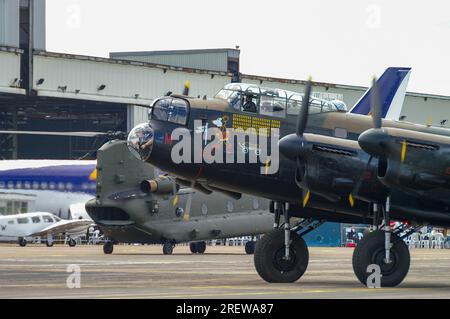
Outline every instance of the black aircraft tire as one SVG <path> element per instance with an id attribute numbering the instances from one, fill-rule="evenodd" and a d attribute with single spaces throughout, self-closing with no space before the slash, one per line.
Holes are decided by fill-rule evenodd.
<path id="1" fill-rule="evenodd" d="M 276 229 L 266 234 L 256 243 L 254 255 L 254 263 L 257 271 L 261 278 L 270 283 L 289 283 L 297 281 L 303 275 L 307 268 L 309 260 L 309 254 L 307 246 L 304 240 L 294 232 L 291 232 L 291 241 L 290 250 L 291 258 L 288 262 L 282 259 L 285 253 L 284 238 L 284 230 Z"/>
<path id="2" fill-rule="evenodd" d="M 191 253 L 195 254 L 196 253 L 198 252 L 197 243 L 193 242 L 192 241 L 189 245 Z"/>
<path id="3" fill-rule="evenodd" d="M 20 238 L 19 241 L 19 246 L 21 247 L 25 247 L 27 244 L 27 240 L 24 238 Z"/>
<path id="4" fill-rule="evenodd" d="M 49 242 L 51 241 L 47 241 L 46 244 L 47 247 L 53 247 L 54 243 L 53 241 Z"/>
<path id="5" fill-rule="evenodd" d="M 254 254 L 255 250 L 255 245 L 256 245 L 255 241 L 248 241 L 245 245 L 245 250 L 246 254 L 250 255 Z"/>
<path id="6" fill-rule="evenodd" d="M 365 235 L 356 247 L 353 253 L 352 263 L 354 272 L 359 281 L 364 285 L 367 285 L 367 279 L 370 274 L 366 272 L 368 266 L 372 264 L 378 264 L 381 269 L 381 287 L 395 287 L 401 283 L 408 273 L 410 265 L 410 255 L 409 250 L 406 244 L 394 234 L 391 235 L 391 240 L 396 243 L 391 247 L 391 258 L 392 262 L 390 264 L 386 264 L 383 262 L 385 254 L 385 234 L 383 230 L 378 230 Z"/>
<path id="7" fill-rule="evenodd" d="M 112 254 L 114 248 L 114 244 L 110 241 L 106 241 L 103 246 L 103 250 L 104 254 Z"/>
<path id="8" fill-rule="evenodd" d="M 166 255 L 171 255 L 173 252 L 173 247 L 172 243 L 165 243 L 163 246 L 163 254 Z"/>
<path id="9" fill-rule="evenodd" d="M 202 241 L 203 242 L 198 242 L 196 243 L 197 251 L 198 254 L 204 254 L 206 250 L 206 242 Z"/>
<path id="10" fill-rule="evenodd" d="M 76 245 L 76 241 L 75 240 L 71 238 L 68 243 L 69 246 L 71 247 L 75 247 Z"/>

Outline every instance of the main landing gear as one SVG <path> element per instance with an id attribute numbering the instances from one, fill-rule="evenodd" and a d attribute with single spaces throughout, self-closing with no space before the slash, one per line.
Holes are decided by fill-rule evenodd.
<path id="1" fill-rule="evenodd" d="M 72 238 L 69 237 L 68 239 L 68 243 L 69 247 L 75 247 L 76 245 L 76 240 Z"/>
<path id="2" fill-rule="evenodd" d="M 410 257 L 409 250 L 403 239 L 418 230 L 419 226 L 415 227 L 407 226 L 403 224 L 396 228 L 391 229 L 390 224 L 390 199 L 388 196 L 385 205 L 373 204 L 374 226 L 375 230 L 363 237 L 356 247 L 353 254 L 353 267 L 355 275 L 362 284 L 368 285 L 367 279 L 372 274 L 368 272 L 368 267 L 373 264 L 380 266 L 381 276 L 381 287 L 393 287 L 399 285 L 406 276 L 409 270 L 410 262 Z M 380 218 L 380 212 L 383 218 Z"/>
<path id="3" fill-rule="evenodd" d="M 355 275 L 362 284 L 368 285 L 368 278 L 373 273 L 374 265 L 379 266 L 381 278 L 379 283 L 383 287 L 394 287 L 401 283 L 408 273 L 410 262 L 409 249 L 402 239 L 417 231 L 420 226 L 413 227 L 403 224 L 391 230 L 390 225 L 390 198 L 388 197 L 385 204 L 373 204 L 374 226 L 375 230 L 365 236 L 356 247 L 353 254 L 353 267 Z M 267 234 L 257 242 L 254 257 L 255 268 L 260 276 L 267 282 L 280 283 L 287 283 L 296 281 L 303 275 L 307 268 L 309 259 L 308 247 L 302 237 L 325 222 L 324 220 L 304 219 L 291 228 L 288 203 L 275 203 L 274 207 L 275 217 L 274 230 Z M 284 224 L 280 227 L 280 216 L 284 215 Z"/>
<path id="4" fill-rule="evenodd" d="M 251 241 L 246 242 L 245 246 L 245 250 L 246 254 L 250 254 L 248 255 L 254 254 L 255 250 L 256 242 L 255 240 L 251 240 Z"/>
<path id="5" fill-rule="evenodd" d="M 27 244 L 27 240 L 24 238 L 20 237 L 18 240 L 19 246 L 21 247 L 25 247 Z"/>
<path id="6" fill-rule="evenodd" d="M 103 246 L 103 250 L 104 254 L 112 254 L 114 248 L 114 244 L 111 240 L 107 240 L 104 244 Z"/>
<path id="7" fill-rule="evenodd" d="M 168 241 L 163 244 L 163 254 L 166 255 L 170 255 L 174 252 L 173 251 L 175 244 L 169 241 Z"/>
<path id="8" fill-rule="evenodd" d="M 54 243 L 53 236 L 50 234 L 47 235 L 46 246 L 49 247 L 53 247 Z"/>
<path id="9" fill-rule="evenodd" d="M 206 250 L 206 242 L 202 241 L 200 242 L 192 242 L 189 244 L 191 253 L 196 254 L 194 253 L 203 254 Z"/>
<path id="10" fill-rule="evenodd" d="M 276 202 L 274 206 L 275 214 L 275 219 L 274 230 L 267 234 L 257 241 L 254 254 L 254 261 L 255 267 L 258 273 L 265 281 L 273 283 L 288 283 L 297 281 L 303 275 L 307 268 L 309 260 L 309 254 L 307 246 L 302 237 L 306 234 L 320 226 L 325 221 L 321 221 L 310 219 L 304 219 L 292 228 L 290 224 L 290 217 L 288 211 L 289 208 L 287 203 L 280 203 Z M 282 214 L 284 217 L 284 224 L 282 229 L 280 226 L 280 218 Z"/>

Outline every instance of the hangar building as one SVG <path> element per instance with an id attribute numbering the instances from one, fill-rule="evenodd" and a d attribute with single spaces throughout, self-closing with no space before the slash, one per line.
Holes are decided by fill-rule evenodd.
<path id="1" fill-rule="evenodd" d="M 181 92 L 185 80 L 191 81 L 191 96 L 213 96 L 227 83 L 239 81 L 303 92 L 305 81 L 244 74 L 240 73 L 239 49 L 217 49 L 111 53 L 109 58 L 103 58 L 45 51 L 45 0 L 28 1 L 0 0 L 0 98 L 0 129 L 17 130 L 74 131 L 127 131 L 137 124 L 148 120 L 148 107 L 154 98 L 163 95 L 168 91 Z M 17 135 L 0 135 L 0 159 L 23 158 L 48 158 L 71 159 L 87 156 L 100 146 L 104 139 L 94 138 Z M 407 93 L 402 114 L 405 120 L 423 124 L 430 123 L 450 127 L 450 96 L 442 96 L 419 93 Z M 366 87 L 327 83 L 314 83 L 314 95 L 321 98 L 342 100 L 350 107 L 365 93 Z"/>

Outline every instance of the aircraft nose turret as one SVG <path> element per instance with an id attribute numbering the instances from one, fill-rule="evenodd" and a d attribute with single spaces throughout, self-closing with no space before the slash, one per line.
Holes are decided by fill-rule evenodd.
<path id="1" fill-rule="evenodd" d="M 142 123 L 133 128 L 128 135 L 127 144 L 129 150 L 134 156 L 140 160 L 145 161 L 150 157 L 152 151 L 154 140 L 154 133 L 153 129 L 149 123 Z"/>

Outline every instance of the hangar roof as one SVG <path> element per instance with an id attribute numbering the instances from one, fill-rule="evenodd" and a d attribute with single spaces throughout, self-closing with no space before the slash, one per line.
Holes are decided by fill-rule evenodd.
<path id="1" fill-rule="evenodd" d="M 138 51 L 116 52 L 111 52 L 110 55 L 111 58 L 120 57 L 126 57 L 131 55 L 136 56 L 162 55 L 166 55 L 195 54 L 218 53 L 222 53 L 226 52 L 229 56 L 237 58 L 239 57 L 240 49 L 222 48 L 214 48 L 212 49 L 201 49 L 179 50 L 168 50 L 146 51 Z"/>
<path id="2" fill-rule="evenodd" d="M 205 69 L 214 71 L 231 72 L 237 75 L 239 71 L 239 60 L 240 52 L 238 49 L 221 48 L 217 49 L 178 50 L 154 51 L 122 52 L 114 52 L 110 53 L 110 57 L 115 59 L 141 61 L 142 62 L 155 63 L 183 67 Z"/>
<path id="3" fill-rule="evenodd" d="M 192 84 L 191 94 L 195 96 L 199 94 L 213 96 L 226 84 L 231 82 L 233 74 L 226 72 L 214 71 L 196 68 L 180 67 L 162 64 L 61 53 L 42 51 L 35 51 L 34 74 L 34 88 L 39 96 L 48 96 L 114 102 L 119 103 L 147 105 L 157 96 L 165 94 L 167 89 L 180 90 L 185 80 L 191 80 Z M 20 57 L 22 50 L 9 47 L 0 47 L 0 65 L 3 71 L 0 75 L 0 92 L 25 94 L 24 90 L 14 83 L 15 78 L 20 78 Z M 260 85 L 277 87 L 298 92 L 307 81 L 301 80 L 242 74 L 242 82 L 255 83 Z M 367 87 L 347 85 L 323 82 L 313 82 L 318 90 L 336 93 L 345 90 L 356 96 L 367 89 Z M 450 96 L 408 92 L 407 95 L 426 99 L 450 100 Z M 208 50 L 193 50 L 197 52 L 211 52 L 235 49 L 210 49 Z M 155 51 L 158 52 L 183 52 L 187 50 L 176 50 L 174 51 Z M 41 85 L 36 82 L 41 79 L 46 79 Z M 103 90 L 97 89 L 103 84 L 107 87 Z"/>

